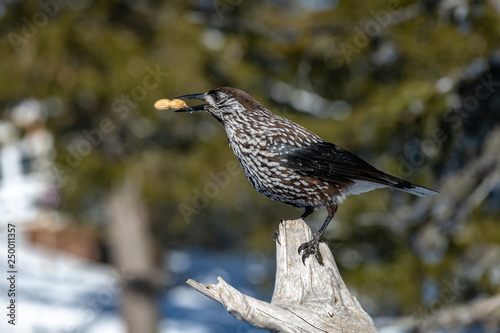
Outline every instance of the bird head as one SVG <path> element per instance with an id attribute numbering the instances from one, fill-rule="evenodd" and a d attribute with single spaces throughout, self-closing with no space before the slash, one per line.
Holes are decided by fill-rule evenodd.
<path id="1" fill-rule="evenodd" d="M 219 121 L 223 123 L 230 117 L 243 112 L 254 109 L 259 109 L 264 108 L 262 105 L 245 92 L 238 89 L 227 87 L 220 87 L 211 90 L 205 93 L 192 94 L 176 97 L 176 99 L 192 99 L 205 101 L 208 104 L 202 104 L 178 110 L 174 112 L 189 112 L 204 111 L 209 113 Z"/>

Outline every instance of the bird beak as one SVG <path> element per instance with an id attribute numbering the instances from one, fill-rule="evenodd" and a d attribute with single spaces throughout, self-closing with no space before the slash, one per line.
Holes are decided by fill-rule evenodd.
<path id="1" fill-rule="evenodd" d="M 191 107 L 177 110 L 174 112 L 189 112 L 187 113 L 198 111 L 206 111 L 205 107 L 209 105 L 210 104 L 200 104 L 202 105 L 198 105 Z M 180 96 L 175 98 L 176 99 L 183 99 L 181 100 L 188 99 L 192 99 L 201 100 L 205 101 L 205 94 L 203 93 L 199 93 L 197 94 L 192 94 Z"/>

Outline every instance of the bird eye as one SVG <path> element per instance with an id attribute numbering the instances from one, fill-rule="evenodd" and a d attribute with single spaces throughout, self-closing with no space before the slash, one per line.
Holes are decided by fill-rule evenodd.
<path id="1" fill-rule="evenodd" d="M 214 102 L 217 104 L 221 103 L 224 99 L 224 98 L 223 94 L 219 93 L 216 93 L 213 97 Z"/>

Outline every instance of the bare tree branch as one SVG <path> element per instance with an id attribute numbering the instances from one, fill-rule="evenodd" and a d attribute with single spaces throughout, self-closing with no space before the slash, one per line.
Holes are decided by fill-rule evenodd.
<path id="1" fill-rule="evenodd" d="M 237 319 L 248 322 L 258 328 L 266 329 L 270 332 L 306 332 L 310 333 L 331 332 L 376 332 L 372 319 L 368 316 L 354 296 L 350 294 L 338 271 L 333 255 L 326 244 L 320 244 L 320 253 L 323 259 L 323 266 L 315 258 L 309 258 L 304 265 L 297 250 L 300 245 L 312 238 L 311 230 L 303 220 L 295 220 L 282 222 L 279 227 L 279 235 L 276 243 L 277 251 L 277 267 L 275 288 L 271 303 L 264 302 L 243 294 L 225 282 L 222 278 L 218 277 L 219 283 L 215 285 L 204 285 L 191 279 L 186 282 L 200 292 L 225 306 L 228 312 L 232 314 Z"/>

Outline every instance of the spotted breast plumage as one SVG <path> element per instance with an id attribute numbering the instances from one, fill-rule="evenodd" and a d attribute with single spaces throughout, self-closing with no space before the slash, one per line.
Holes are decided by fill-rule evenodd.
<path id="1" fill-rule="evenodd" d="M 312 132 L 288 119 L 276 115 L 246 93 L 235 88 L 221 87 L 199 94 L 184 95 L 176 98 L 204 100 L 208 103 L 182 109 L 175 112 L 185 112 L 206 111 L 223 124 L 227 134 L 229 144 L 233 150 L 247 178 L 256 190 L 270 198 L 304 210 L 301 218 L 305 218 L 318 208 L 327 208 L 328 215 L 321 228 L 314 235 L 312 240 L 301 245 L 298 249 L 299 253 L 303 251 L 303 261 L 311 254 L 317 255 L 318 246 L 324 231 L 335 214 L 339 203 L 349 194 L 357 194 L 384 187 L 389 187 L 424 197 L 437 194 L 437 192 L 390 175 L 378 170 L 360 158 L 346 150 L 324 140 Z"/>

